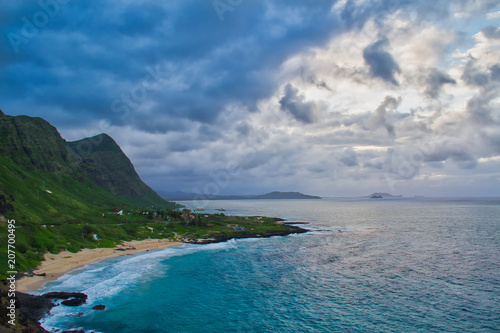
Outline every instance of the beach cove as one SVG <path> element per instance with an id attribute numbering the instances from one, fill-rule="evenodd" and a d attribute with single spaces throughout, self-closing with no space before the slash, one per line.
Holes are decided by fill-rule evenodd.
<path id="1" fill-rule="evenodd" d="M 111 248 L 82 249 L 81 251 L 74 253 L 67 251 L 63 251 L 56 254 L 47 253 L 44 257 L 44 261 L 33 271 L 34 276 L 26 276 L 16 281 L 16 290 L 20 292 L 30 292 L 41 288 L 47 283 L 55 280 L 67 273 L 83 267 L 86 265 L 99 261 L 116 257 L 154 250 L 160 250 L 169 247 L 180 246 L 184 243 L 174 241 L 167 239 L 148 239 L 144 240 L 137 240 L 125 242 L 121 245 Z"/>

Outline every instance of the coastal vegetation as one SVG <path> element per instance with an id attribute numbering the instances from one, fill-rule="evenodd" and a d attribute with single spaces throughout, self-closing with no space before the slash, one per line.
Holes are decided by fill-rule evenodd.
<path id="1" fill-rule="evenodd" d="M 47 252 L 55 254 L 63 250 L 77 252 L 84 248 L 108 247 L 112 248 L 126 241 L 150 239 L 169 239 L 189 243 L 206 243 L 226 240 L 231 238 L 252 237 L 260 237 L 274 235 L 282 235 L 302 231 L 302 229 L 276 222 L 274 219 L 265 217 L 242 217 L 226 216 L 222 214 L 200 214 L 191 212 L 187 210 L 161 210 L 155 211 L 137 210 L 123 215 L 109 214 L 96 221 L 55 222 L 43 225 L 39 223 L 28 221 L 16 221 L 16 268 L 19 272 L 26 271 L 35 267 L 43 260 L 43 255 Z M 5 221 L 0 223 L 0 238 L 7 239 L 7 226 Z M 0 278 L 4 280 L 7 270 L 7 262 L 1 261 L 0 266 L 2 274 Z M 7 256 L 1 248 L 2 255 Z"/>

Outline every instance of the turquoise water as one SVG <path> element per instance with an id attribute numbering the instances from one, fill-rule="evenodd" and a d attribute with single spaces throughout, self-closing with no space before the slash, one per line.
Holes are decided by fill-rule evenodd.
<path id="1" fill-rule="evenodd" d="M 81 329 L 103 333 L 114 332 L 500 332 L 500 199 L 403 199 L 399 200 L 341 199 L 325 199 L 316 201 L 216 201 L 205 207 L 207 212 L 224 207 L 227 214 L 280 216 L 295 221 L 309 221 L 314 232 L 284 237 L 239 240 L 207 245 L 189 245 L 99 262 L 66 276 L 40 291 L 79 291 L 90 295 L 87 304 L 78 308 L 54 307 L 53 316 L 43 321 L 47 329 Z M 90 310 L 96 304 L 106 304 L 107 311 Z M 85 313 L 77 318 L 78 311 Z"/>

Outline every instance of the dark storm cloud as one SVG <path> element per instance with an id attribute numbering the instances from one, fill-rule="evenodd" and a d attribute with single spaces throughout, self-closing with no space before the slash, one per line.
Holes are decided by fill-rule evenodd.
<path id="1" fill-rule="evenodd" d="M 477 159 L 469 150 L 463 143 L 457 142 L 443 142 L 438 145 L 432 153 L 424 156 L 425 162 L 434 163 L 431 165 L 436 165 L 436 162 L 444 162 L 448 160 L 455 162 L 458 167 L 462 169 L 474 169 L 477 165 Z"/>
<path id="2" fill-rule="evenodd" d="M 289 83 L 285 87 L 284 91 L 284 95 L 279 102 L 281 110 L 282 110 L 290 114 L 297 120 L 301 122 L 309 124 L 314 122 L 315 118 L 314 111 L 315 107 L 314 103 L 310 102 L 306 102 L 304 96 L 299 94 L 298 90 Z"/>
<path id="3" fill-rule="evenodd" d="M 122 12 L 118 26 L 118 30 L 121 34 L 126 35 L 134 36 L 152 33 L 157 26 L 158 22 L 162 22 L 164 20 L 166 13 L 164 9 L 158 5 L 152 4 L 138 5 L 140 4 L 132 4 Z"/>
<path id="4" fill-rule="evenodd" d="M 236 165 L 240 176 L 232 178 L 232 191 L 248 193 L 249 185 L 259 193 L 266 184 L 290 184 L 295 191 L 302 184 L 326 186 L 331 177 L 347 182 L 364 177 L 372 182 L 385 171 L 396 173 L 412 153 L 406 145 L 412 140 L 459 137 L 457 141 L 441 144 L 409 173 L 402 178 L 411 178 L 427 165 L 448 172 L 449 164 L 464 169 L 479 166 L 496 151 L 500 155 L 499 116 L 495 102 L 500 66 L 481 52 L 472 52 L 478 59 L 469 58 L 462 76 L 450 77 L 461 65 L 446 66 L 452 48 L 465 46 L 454 44 L 454 14 L 473 14 L 493 9 L 498 0 L 416 1 L 405 0 L 321 1 L 285 0 L 220 1 L 234 4 L 222 22 L 211 0 L 67 1 L 63 0 L 44 25 L 27 37 L 23 34 L 38 13 L 45 13 L 38 1 L 18 0 L 3 3 L 0 13 L 0 107 L 8 114 L 25 114 L 44 117 L 67 134 L 76 136 L 109 128 L 147 181 L 157 189 L 174 188 L 189 191 L 213 181 L 209 172 L 223 170 L 230 162 Z M 402 49 L 400 32 L 406 28 L 393 22 L 411 23 L 410 33 L 431 29 L 451 31 L 450 44 L 435 64 L 414 64 L 422 70 L 416 75 L 410 64 L 398 63 L 392 55 L 408 55 L 416 45 L 412 40 Z M 407 88 L 422 92 L 437 105 L 445 86 L 465 83 L 476 96 L 470 100 L 466 114 L 463 109 L 440 113 L 428 106 L 412 105 L 415 99 Z M 380 88 L 379 95 L 359 93 L 354 86 L 345 109 L 342 80 L 357 83 L 364 89 Z M 276 126 L 268 117 L 271 110 L 279 106 L 290 117 Z M 498 36 L 498 28 L 485 27 L 482 42 L 493 44 Z M 353 44 L 355 51 L 337 49 L 336 39 Z M 356 67 L 335 56 L 337 52 L 356 59 Z M 355 40 L 347 40 L 367 29 L 367 21 L 374 30 Z M 446 96 L 453 107 L 459 104 L 458 94 Z M 315 69 L 297 76 L 296 66 Z M 393 151 L 390 166 L 383 155 L 386 150 Z M 410 107 L 421 110 L 413 115 L 403 114 Z M 10 32 L 24 38 L 15 45 Z M 330 49 L 332 56 L 320 61 L 322 53 Z M 389 36 L 398 53 L 391 51 L 389 40 L 381 36 Z M 362 53 L 365 65 L 357 63 Z M 387 96 L 397 93 L 406 99 Z M 311 63 L 294 63 L 302 58 Z M 339 106 L 332 95 L 339 94 Z M 288 73 L 290 63 L 295 73 Z M 437 116 L 426 117 L 433 110 Z"/>
<path id="5" fill-rule="evenodd" d="M 275 74 L 280 64 L 294 54 L 310 46 L 322 45 L 341 25 L 330 11 L 333 1 L 325 1 L 305 4 L 301 1 L 275 1 L 271 4 L 261 1 L 244 3 L 225 14 L 225 20 L 221 22 L 211 1 L 183 0 L 159 4 L 152 1 L 126 4 L 118 2 L 92 0 L 84 2 L 71 2 L 60 6 L 35 35 L 18 45 L 16 54 L 7 36 L 10 32 L 23 37 L 24 18 L 31 22 L 36 14 L 44 11 L 39 5 L 27 1 L 6 7 L 3 15 L 9 18 L 1 23 L 3 36 L 0 54 L 0 97 L 6 101 L 6 113 L 26 113 L 40 116 L 36 108 L 53 109 L 74 114 L 84 113 L 94 119 L 108 119 L 117 125 L 128 124 L 156 132 L 170 129 L 153 125 L 151 120 L 168 117 L 185 118 L 195 122 L 212 123 L 228 105 L 237 103 L 252 111 L 256 110 L 258 101 L 273 94 L 278 84 Z M 148 74 L 147 67 L 163 69 L 162 83 L 153 91 L 149 91 L 145 99 L 129 97 Z M 117 98 L 133 102 L 124 118 L 124 112 L 114 112 L 112 104 Z M 54 113 L 42 114 L 59 126 L 65 126 Z M 143 116 L 144 109 L 148 111 L 147 118 Z"/>
<path id="6" fill-rule="evenodd" d="M 383 79 L 385 81 L 397 86 L 399 84 L 394 76 L 401 71 L 399 66 L 392 56 L 387 50 L 389 46 L 389 41 L 387 38 L 383 38 L 378 41 L 364 49 L 363 53 L 363 57 L 365 61 L 369 68 L 371 75 L 374 77 Z"/>
<path id="7" fill-rule="evenodd" d="M 456 81 L 447 74 L 442 72 L 434 68 L 429 70 L 424 80 L 425 82 L 425 89 L 424 91 L 425 95 L 431 98 L 435 98 L 439 97 L 442 87 L 447 84 L 451 84 L 455 85 Z"/>

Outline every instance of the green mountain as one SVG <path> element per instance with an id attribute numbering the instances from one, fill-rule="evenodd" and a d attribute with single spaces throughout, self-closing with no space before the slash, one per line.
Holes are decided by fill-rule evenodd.
<path id="1" fill-rule="evenodd" d="M 43 119 L 24 116 L 16 116 L 18 117 L 6 116 L 0 109 L 0 156 L 13 162 L 20 167 L 30 171 L 56 173 L 70 173 L 76 170 L 77 161 L 74 156 L 70 152 L 66 143 L 60 136 L 56 129 Z"/>
<path id="2" fill-rule="evenodd" d="M 24 116 L 7 116 L 0 110 L 0 214 L 5 215 L 14 210 L 16 218 L 34 222 L 52 223 L 87 220 L 94 220 L 110 210 L 130 209 L 147 207 L 164 208 L 173 208 L 175 204 L 162 199 L 154 191 L 141 181 L 130 161 L 112 139 L 104 134 L 74 142 L 66 142 L 54 127 L 43 119 Z"/>
<path id="3" fill-rule="evenodd" d="M 110 193 L 115 197 L 120 199 L 133 205 L 161 207 L 166 206 L 166 201 L 159 196 L 148 186 L 141 180 L 130 161 L 113 139 L 106 134 L 101 134 L 91 138 L 87 138 L 73 142 L 68 142 L 68 145 L 74 153 L 78 156 L 80 164 L 86 177 L 96 184 Z"/>

